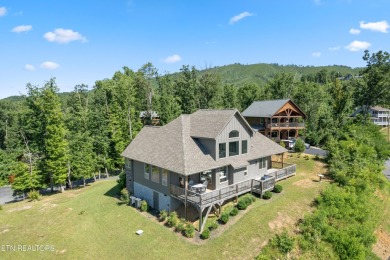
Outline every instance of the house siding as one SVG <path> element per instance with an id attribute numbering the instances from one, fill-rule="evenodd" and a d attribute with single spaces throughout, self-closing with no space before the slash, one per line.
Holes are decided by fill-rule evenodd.
<path id="1" fill-rule="evenodd" d="M 150 188 L 156 191 L 164 194 L 168 194 L 169 193 L 170 173 L 168 173 L 168 185 L 166 186 L 162 185 L 161 182 L 162 175 L 161 172 L 161 168 L 160 170 L 159 179 L 159 183 L 153 181 L 149 179 L 149 180 L 144 178 L 144 163 L 139 161 L 133 161 L 134 177 L 134 182 Z M 135 192 L 134 191 L 135 196 L 137 196 Z"/>
<path id="2" fill-rule="evenodd" d="M 239 141 L 239 155 L 235 155 L 237 156 L 241 155 L 242 149 L 242 140 L 247 140 L 247 153 L 250 153 L 251 145 L 250 147 L 250 142 L 252 131 L 252 130 L 248 128 L 242 118 L 241 118 L 236 114 L 229 122 L 225 128 L 222 131 L 216 138 L 216 142 L 215 146 L 216 154 L 219 159 L 219 147 L 218 147 L 220 143 L 226 143 L 226 156 L 225 158 L 221 158 L 221 160 L 225 159 L 229 157 L 229 142 L 232 141 Z M 233 138 L 229 138 L 229 133 L 234 130 L 235 130 L 239 132 L 239 137 Z"/>

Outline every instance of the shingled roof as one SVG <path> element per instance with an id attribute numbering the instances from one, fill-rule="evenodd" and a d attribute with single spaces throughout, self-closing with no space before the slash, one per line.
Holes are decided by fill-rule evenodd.
<path id="1" fill-rule="evenodd" d="M 229 165 L 238 168 L 248 165 L 248 161 L 263 157 L 285 152 L 286 150 L 271 140 L 258 133 L 254 133 L 251 139 L 249 153 L 243 155 L 216 160 L 209 154 L 207 154 L 197 141 L 198 138 L 216 138 L 237 113 L 241 117 L 243 116 L 235 109 L 227 110 L 200 110 L 190 115 L 182 115 L 163 127 L 145 126 L 136 137 L 128 146 L 122 154 L 124 157 L 154 165 L 180 174 L 189 175 L 203 171 Z"/>
<path id="2" fill-rule="evenodd" d="M 278 100 L 271 100 L 259 101 L 255 101 L 241 114 L 245 117 L 271 117 L 276 114 L 278 110 L 282 108 L 286 103 L 290 101 L 290 99 L 280 99 Z"/>

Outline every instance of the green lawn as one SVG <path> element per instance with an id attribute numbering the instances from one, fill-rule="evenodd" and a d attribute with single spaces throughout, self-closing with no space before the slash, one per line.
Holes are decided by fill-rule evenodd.
<path id="1" fill-rule="evenodd" d="M 327 181 L 317 182 L 317 174 L 324 171 L 322 163 L 302 157 L 289 159 L 298 164 L 298 172 L 296 176 L 280 182 L 284 189 L 281 194 L 275 194 L 271 200 L 267 201 L 259 199 L 232 225 L 227 226 L 225 231 L 217 235 L 212 231 L 210 240 L 199 243 L 184 238 L 142 213 L 131 207 L 117 204 L 115 181 L 102 181 L 85 188 L 45 197 L 40 202 L 22 202 L 6 205 L 0 212 L 0 245 L 52 245 L 56 248 L 54 252 L 4 252 L 0 250 L 0 259 L 50 259 L 60 257 L 71 259 L 216 259 L 226 258 L 231 259 L 243 258 L 250 259 L 257 255 L 266 241 L 276 232 L 280 231 L 284 227 L 294 229 L 295 222 L 310 210 L 310 204 L 321 189 L 329 183 Z M 139 229 L 143 229 L 145 234 L 138 236 L 134 233 Z"/>

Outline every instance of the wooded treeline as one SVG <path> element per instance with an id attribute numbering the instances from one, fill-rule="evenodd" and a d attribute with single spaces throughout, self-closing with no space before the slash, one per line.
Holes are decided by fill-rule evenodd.
<path id="1" fill-rule="evenodd" d="M 380 52 L 371 54 L 367 52 L 363 58 L 367 61 L 367 67 L 361 71 L 361 77 L 354 77 L 348 80 L 340 80 L 339 77 L 346 76 L 334 71 L 322 70 L 314 74 L 301 76 L 290 73 L 278 73 L 263 86 L 249 81 L 237 86 L 223 81 L 217 70 L 209 69 L 201 72 L 194 67 L 182 66 L 180 73 L 162 75 L 148 62 L 136 72 L 124 66 L 122 71 L 116 72 L 111 79 L 98 80 L 91 90 L 85 85 L 77 85 L 69 95 L 60 95 L 55 79 L 51 79 L 42 86 L 27 85 L 28 94 L 20 101 L 0 100 L 0 180 L 2 184 L 13 182 L 13 188 L 18 191 L 27 191 L 53 185 L 63 186 L 71 180 L 84 180 L 102 173 L 108 173 L 122 168 L 124 162 L 120 154 L 143 127 L 143 123 L 139 117 L 141 111 L 145 111 L 150 115 L 154 110 L 159 114 L 161 124 L 166 124 L 182 113 L 191 113 L 199 109 L 212 108 L 238 108 L 241 112 L 255 100 L 290 98 L 300 106 L 307 115 L 306 141 L 316 145 L 327 143 L 330 138 L 338 135 L 338 129 L 346 123 L 347 117 L 355 107 L 377 105 L 387 106 L 390 94 L 389 82 L 390 60 L 388 52 Z"/>

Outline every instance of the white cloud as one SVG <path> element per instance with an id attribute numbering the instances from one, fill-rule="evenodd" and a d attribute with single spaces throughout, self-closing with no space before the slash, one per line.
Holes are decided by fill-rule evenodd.
<path id="1" fill-rule="evenodd" d="M 329 47 L 329 50 L 332 51 L 336 51 L 340 50 L 340 46 L 336 46 L 334 47 Z"/>
<path id="2" fill-rule="evenodd" d="M 356 40 L 352 42 L 348 45 L 344 47 L 350 51 L 357 52 L 359 51 L 368 49 L 371 45 L 370 43 L 362 41 L 356 41 Z"/>
<path id="3" fill-rule="evenodd" d="M 321 52 L 313 52 L 312 55 L 314 57 L 319 58 L 321 56 Z"/>
<path id="4" fill-rule="evenodd" d="M 350 34 L 354 34 L 355 35 L 360 34 L 361 30 L 357 29 L 351 28 L 349 31 Z"/>
<path id="5" fill-rule="evenodd" d="M 35 69 L 35 67 L 33 65 L 29 64 L 25 64 L 24 69 L 28 71 L 34 71 Z"/>
<path id="6" fill-rule="evenodd" d="M 67 43 L 73 41 L 77 41 L 86 42 L 86 38 L 78 32 L 76 32 L 70 29 L 69 29 L 58 28 L 53 31 L 55 32 L 48 32 L 44 34 L 44 37 L 47 41 L 52 42 L 63 43 Z"/>
<path id="7" fill-rule="evenodd" d="M 169 64 L 170 63 L 174 63 L 178 62 L 182 60 L 181 56 L 177 55 L 179 54 L 175 54 L 171 56 L 168 56 L 168 57 L 164 59 L 164 62 Z"/>
<path id="8" fill-rule="evenodd" d="M 32 26 L 30 25 L 23 25 L 15 27 L 12 30 L 12 32 L 20 33 L 22 32 L 26 32 L 32 30 Z"/>
<path id="9" fill-rule="evenodd" d="M 253 14 L 248 12 L 244 12 L 240 14 L 235 16 L 230 19 L 229 24 L 233 24 L 241 20 L 241 19 L 245 19 L 243 18 L 253 16 Z"/>
<path id="10" fill-rule="evenodd" d="M 7 12 L 7 9 L 4 7 L 0 7 L 0 16 L 4 16 Z"/>
<path id="11" fill-rule="evenodd" d="M 363 21 L 360 22 L 360 28 L 362 29 L 366 29 L 379 32 L 385 33 L 389 32 L 387 31 L 390 27 L 390 26 L 387 21 L 383 20 L 385 21 L 376 22 L 366 23 Z"/>
<path id="12" fill-rule="evenodd" d="M 44 69 L 48 69 L 52 70 L 57 69 L 60 65 L 54 62 L 48 61 L 44 62 L 39 66 Z"/>

